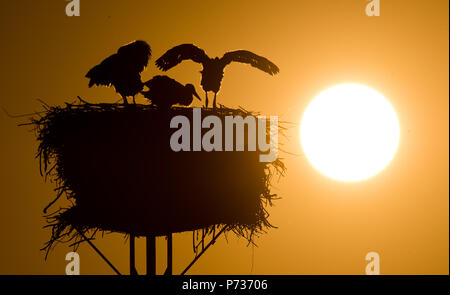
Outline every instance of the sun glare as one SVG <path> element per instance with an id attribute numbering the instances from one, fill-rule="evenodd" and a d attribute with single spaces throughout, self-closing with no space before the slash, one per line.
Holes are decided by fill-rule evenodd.
<path id="1" fill-rule="evenodd" d="M 308 106 L 302 118 L 300 128 L 300 139 L 305 154 L 314 167 L 323 174 L 336 180 L 348 182 L 364 180 L 375 175 L 385 168 L 393 158 L 398 147 L 400 132 L 399 124 L 395 111 L 387 99 L 376 91 L 366 86 L 355 84 L 342 84 L 326 89 L 317 95 Z"/>

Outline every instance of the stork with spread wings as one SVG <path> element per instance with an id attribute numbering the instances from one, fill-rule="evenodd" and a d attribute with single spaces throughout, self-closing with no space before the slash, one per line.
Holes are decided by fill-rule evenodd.
<path id="1" fill-rule="evenodd" d="M 222 58 L 211 58 L 206 55 L 205 51 L 192 44 L 183 44 L 174 47 L 168 51 L 155 62 L 158 68 L 164 71 L 166 71 L 180 63 L 184 60 L 190 60 L 202 64 L 203 68 L 201 72 L 202 76 L 201 84 L 206 96 L 205 103 L 208 108 L 208 91 L 214 92 L 213 108 L 216 108 L 216 96 L 220 88 L 223 77 L 225 67 L 232 62 L 237 62 L 246 63 L 267 73 L 273 75 L 279 72 L 279 68 L 273 63 L 266 58 L 245 50 L 238 50 L 225 53 Z"/>

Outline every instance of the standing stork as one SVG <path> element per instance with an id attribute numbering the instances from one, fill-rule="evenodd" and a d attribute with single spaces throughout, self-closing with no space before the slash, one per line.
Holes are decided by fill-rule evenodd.
<path id="1" fill-rule="evenodd" d="M 151 54 L 151 47 L 144 41 L 138 40 L 123 46 L 119 48 L 117 52 L 104 60 L 98 65 L 92 68 L 85 76 L 90 79 L 89 83 L 89 87 L 92 87 L 93 85 L 114 86 L 116 92 L 120 94 L 125 104 L 129 104 L 126 97 L 132 96 L 135 104 L 135 95 L 143 89 L 143 84 L 141 80 L 141 73 L 148 64 Z"/>
<path id="2" fill-rule="evenodd" d="M 232 62 L 237 62 L 246 63 L 267 73 L 273 75 L 279 72 L 279 68 L 273 63 L 264 57 L 255 54 L 249 51 L 243 50 L 232 51 L 224 54 L 222 58 L 211 58 L 206 55 L 205 51 L 192 44 L 183 44 L 174 47 L 169 50 L 156 61 L 156 64 L 159 69 L 166 71 L 180 63 L 184 60 L 190 60 L 202 64 L 203 68 L 201 72 L 202 76 L 201 84 L 206 96 L 206 107 L 208 107 L 208 91 L 214 92 L 213 108 L 216 108 L 216 96 L 220 89 L 221 83 L 224 73 L 224 68 Z"/>
<path id="3" fill-rule="evenodd" d="M 148 87 L 149 91 L 141 92 L 147 99 L 151 100 L 152 104 L 157 105 L 158 107 L 167 109 L 176 104 L 188 106 L 192 103 L 194 97 L 201 100 L 192 84 L 188 84 L 184 85 L 171 78 L 167 76 L 156 76 L 143 84 Z"/>

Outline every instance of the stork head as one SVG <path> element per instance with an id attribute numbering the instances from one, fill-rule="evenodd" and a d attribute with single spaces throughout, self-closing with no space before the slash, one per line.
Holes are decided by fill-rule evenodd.
<path id="1" fill-rule="evenodd" d="M 190 96 L 194 96 L 195 97 L 199 100 L 201 101 L 201 99 L 197 93 L 193 84 L 186 84 L 185 87 L 186 91 L 188 92 Z"/>

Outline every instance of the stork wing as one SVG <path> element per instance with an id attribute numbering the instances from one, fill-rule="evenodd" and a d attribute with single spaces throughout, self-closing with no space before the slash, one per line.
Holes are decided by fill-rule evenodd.
<path id="1" fill-rule="evenodd" d="M 151 54 L 150 46 L 144 41 L 138 40 L 123 46 L 114 54 L 104 60 L 98 65 L 92 68 L 85 76 L 90 79 L 89 86 L 98 85 L 110 86 L 113 81 L 118 79 L 118 78 L 122 80 L 125 77 L 134 77 L 142 72 L 147 65 Z"/>
<path id="2" fill-rule="evenodd" d="M 101 85 L 108 86 L 112 83 L 113 77 L 114 64 L 117 63 L 117 53 L 103 60 L 99 65 L 97 65 L 94 67 L 87 73 L 85 77 L 90 79 L 89 83 L 89 87 L 92 87 L 94 85 Z"/>
<path id="3" fill-rule="evenodd" d="M 184 60 L 191 60 L 198 63 L 203 63 L 210 59 L 206 54 L 205 51 L 199 48 L 192 44 L 183 44 L 174 47 L 168 51 L 158 59 L 155 63 L 160 70 L 166 71 L 180 63 Z"/>
<path id="4" fill-rule="evenodd" d="M 140 40 L 132 42 L 119 48 L 117 53 L 120 57 L 121 61 L 120 70 L 124 71 L 128 71 L 132 74 L 142 72 L 148 64 L 148 62 L 151 56 L 151 49 L 147 42 Z"/>
<path id="5" fill-rule="evenodd" d="M 237 62 L 246 63 L 267 73 L 273 75 L 279 72 L 279 68 L 273 63 L 266 58 L 255 54 L 249 51 L 243 50 L 238 50 L 236 51 L 228 52 L 224 54 L 224 55 L 221 59 L 224 67 L 232 62 Z"/>

